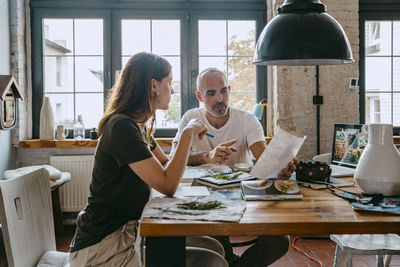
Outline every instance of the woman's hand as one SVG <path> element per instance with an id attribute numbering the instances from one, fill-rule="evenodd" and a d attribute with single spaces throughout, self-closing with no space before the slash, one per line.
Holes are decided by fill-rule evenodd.
<path id="1" fill-rule="evenodd" d="M 290 162 L 288 164 L 287 168 L 282 169 L 280 173 L 278 174 L 278 178 L 283 179 L 288 179 L 296 169 L 296 166 L 299 165 L 299 160 L 296 158 L 292 158 L 294 159 Z"/>
<path id="2" fill-rule="evenodd" d="M 198 136 L 199 140 L 201 140 L 204 136 L 208 130 L 207 126 L 201 121 L 198 119 L 191 119 L 185 128 L 185 129 L 192 130 L 194 136 Z"/>

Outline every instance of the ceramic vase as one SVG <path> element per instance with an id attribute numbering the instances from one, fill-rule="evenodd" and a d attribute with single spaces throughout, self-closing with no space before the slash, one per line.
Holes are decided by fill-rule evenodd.
<path id="1" fill-rule="evenodd" d="M 354 176 L 361 191 L 367 194 L 376 194 L 381 193 L 385 196 L 394 196 L 400 194 L 400 154 L 393 143 L 393 126 L 390 124 L 369 124 L 362 127 L 362 131 L 368 135 L 368 143 L 359 160 Z"/>
<path id="2" fill-rule="evenodd" d="M 40 134 L 40 140 L 53 140 L 55 137 L 55 126 L 54 115 L 50 102 L 49 97 L 45 97 L 44 100 L 40 113 L 40 131 L 39 136 Z"/>

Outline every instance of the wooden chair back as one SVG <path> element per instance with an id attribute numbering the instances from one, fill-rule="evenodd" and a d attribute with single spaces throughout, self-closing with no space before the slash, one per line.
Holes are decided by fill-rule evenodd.
<path id="1" fill-rule="evenodd" d="M 26 267 L 35 266 L 43 254 L 47 251 L 52 250 L 56 250 L 56 246 L 52 210 L 50 186 L 49 185 L 49 179 L 44 169 L 40 169 L 31 173 L 9 180 L 4 180 L 0 181 L 0 221 L 2 225 L 3 237 L 9 267 Z"/>

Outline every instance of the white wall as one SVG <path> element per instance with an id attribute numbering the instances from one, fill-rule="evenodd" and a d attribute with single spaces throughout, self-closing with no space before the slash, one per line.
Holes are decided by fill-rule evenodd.
<path id="1" fill-rule="evenodd" d="M 6 75 L 10 74 L 10 57 L 9 18 L 9 13 L 8 0 L 0 0 L 0 34 L 1 38 L 0 47 L 0 75 Z M 4 171 L 9 168 L 10 164 L 11 154 L 11 131 L 6 131 L 0 130 L 0 179 L 2 179 Z"/>

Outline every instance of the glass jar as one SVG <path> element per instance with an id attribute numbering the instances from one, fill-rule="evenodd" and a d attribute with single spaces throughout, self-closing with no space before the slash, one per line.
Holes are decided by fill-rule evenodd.
<path id="1" fill-rule="evenodd" d="M 73 129 L 74 135 L 74 139 L 80 140 L 85 138 L 85 131 L 83 122 L 82 115 L 78 115 L 78 118 L 76 123 L 74 124 Z"/>

